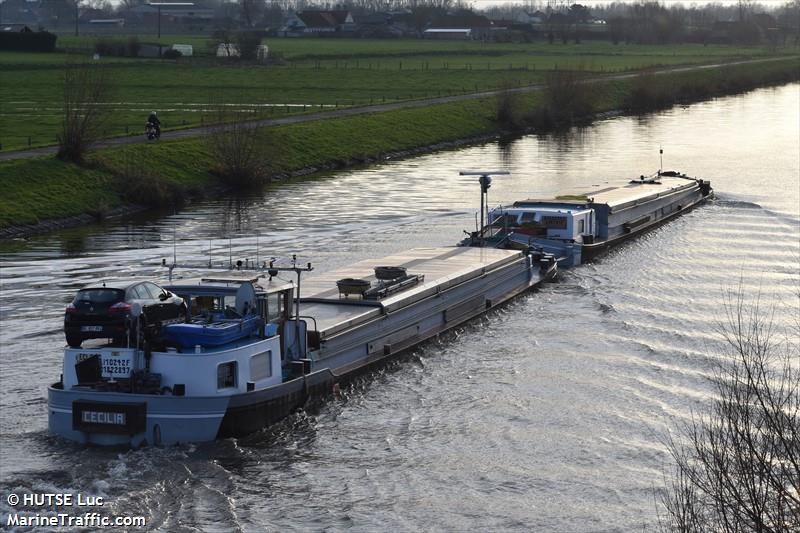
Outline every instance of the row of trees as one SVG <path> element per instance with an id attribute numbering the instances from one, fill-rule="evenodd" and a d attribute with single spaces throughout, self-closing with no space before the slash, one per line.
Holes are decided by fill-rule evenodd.
<path id="1" fill-rule="evenodd" d="M 779 3 L 762 4 L 748 0 L 740 0 L 735 4 L 666 4 L 652 0 L 644 0 L 637 2 L 617 2 L 589 6 L 565 0 L 529 1 L 521 5 L 509 4 L 491 8 L 488 12 L 491 17 L 516 20 L 523 19 L 532 8 L 544 20 L 541 24 L 551 41 L 557 39 L 566 42 L 570 39 L 579 39 L 581 35 L 580 25 L 591 21 L 602 25 L 605 34 L 615 42 L 629 42 L 652 44 L 691 41 L 696 42 L 725 42 L 752 44 L 763 41 L 776 44 L 780 41 L 784 42 L 793 35 L 795 40 L 800 39 L 800 0 L 790 0 Z"/>
<path id="2" fill-rule="evenodd" d="M 494 19 L 524 20 L 526 14 L 541 13 L 557 22 L 582 23 L 591 18 L 607 21 L 623 21 L 644 22 L 674 33 L 694 28 L 709 28 L 717 21 L 744 22 L 760 14 L 769 15 L 779 27 L 796 28 L 800 22 L 800 0 L 761 3 L 751 0 L 739 0 L 734 4 L 709 3 L 703 4 L 666 4 L 652 0 L 590 4 L 583 4 L 569 0 L 530 0 L 490 6 L 483 10 L 466 0 L 352 0 L 337 2 L 325 2 L 321 0 L 239 0 L 235 2 L 220 0 L 195 0 L 197 7 L 214 9 L 218 20 L 238 23 L 246 27 L 259 27 L 280 24 L 290 13 L 307 9 L 346 9 L 357 15 L 378 12 L 402 12 L 424 15 L 473 10 Z M 132 9 L 147 2 L 143 0 L 122 0 L 118 3 L 107 0 L 78 0 L 81 7 L 109 17 L 122 17 Z M 48 0 L 53 4 L 75 4 L 75 0 Z"/>

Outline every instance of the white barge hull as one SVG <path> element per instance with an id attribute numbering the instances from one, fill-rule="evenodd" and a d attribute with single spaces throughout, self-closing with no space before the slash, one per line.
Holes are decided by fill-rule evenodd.
<path id="1" fill-rule="evenodd" d="M 300 319 L 305 322 L 307 353 L 303 359 L 285 350 L 280 359 L 291 372 L 281 381 L 281 370 L 270 372 L 279 382 L 258 382 L 251 373 L 254 367 L 248 360 L 292 344 L 290 337 L 297 323 L 289 321 L 280 335 L 226 351 L 186 353 L 152 353 L 151 366 L 163 373 L 163 381 L 171 385 L 159 394 L 108 392 L 56 383 L 48 389 L 49 426 L 51 433 L 85 444 L 136 446 L 210 441 L 222 437 L 244 435 L 278 421 L 310 400 L 330 394 L 335 384 L 459 324 L 465 322 L 554 277 L 557 267 L 553 256 L 530 255 L 514 250 L 453 247 L 418 249 L 384 259 L 362 262 L 306 282 L 302 295 Z M 378 299 L 354 299 L 341 297 L 334 281 L 345 277 L 370 278 L 376 264 L 398 265 L 419 276 L 419 282 Z M 219 395 L 207 394 L 209 388 L 184 382 L 191 368 L 209 367 L 201 373 L 210 380 L 216 378 L 216 367 L 207 365 L 217 356 L 222 365 L 238 356 L 236 389 L 220 390 Z M 176 375 L 179 359 L 185 359 L 184 370 Z"/>

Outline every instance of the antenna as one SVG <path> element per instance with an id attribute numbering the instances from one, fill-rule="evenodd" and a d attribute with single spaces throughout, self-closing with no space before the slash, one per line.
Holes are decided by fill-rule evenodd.
<path id="1" fill-rule="evenodd" d="M 506 175 L 511 174 L 507 171 L 497 170 L 478 171 L 480 170 L 468 170 L 466 171 L 460 171 L 458 175 L 465 176 L 475 175 L 479 176 L 479 183 L 481 187 L 480 224 L 479 228 L 480 242 L 480 246 L 483 247 L 484 243 L 484 213 L 486 216 L 487 221 L 488 219 L 488 189 L 490 188 L 492 180 L 491 175 Z"/>
<path id="2" fill-rule="evenodd" d="M 270 280 L 280 272 L 285 271 L 287 272 L 292 271 L 296 273 L 297 277 L 297 283 L 295 291 L 295 318 L 295 343 L 297 343 L 298 353 L 302 345 L 300 341 L 300 335 L 301 331 L 300 324 L 300 302 L 301 276 L 302 272 L 310 272 L 314 270 L 312 265 L 309 261 L 305 266 L 298 265 L 297 256 L 293 253 L 290 266 L 274 266 L 275 258 L 271 258 L 268 268 L 268 272 Z"/>
<path id="3" fill-rule="evenodd" d="M 660 156 L 660 165 L 658 173 L 659 177 L 660 176 L 663 169 L 663 148 L 660 144 L 659 152 Z"/>

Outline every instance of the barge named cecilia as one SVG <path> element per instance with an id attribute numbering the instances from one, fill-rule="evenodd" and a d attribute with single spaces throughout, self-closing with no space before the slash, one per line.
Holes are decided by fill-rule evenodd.
<path id="1" fill-rule="evenodd" d="M 363 261 L 334 272 L 304 281 L 300 291 L 300 274 L 312 266 L 267 266 L 262 274 L 218 273 L 195 279 L 179 280 L 165 287 L 172 294 L 181 296 L 187 304 L 187 319 L 181 324 L 143 325 L 138 310 L 132 309 L 127 342 L 65 348 L 62 378 L 48 388 L 49 430 L 54 434 L 85 444 L 133 446 L 205 441 L 252 432 L 281 419 L 310 399 L 329 393 L 340 380 L 476 316 L 555 276 L 557 266 L 554 257 L 548 253 L 490 248 L 449 247 L 416 249 L 382 259 Z M 296 281 L 277 277 L 286 272 L 297 274 Z"/>

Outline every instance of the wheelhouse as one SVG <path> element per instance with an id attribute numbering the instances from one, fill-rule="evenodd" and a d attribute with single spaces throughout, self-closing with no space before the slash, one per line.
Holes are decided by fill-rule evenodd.
<path id="1" fill-rule="evenodd" d="M 595 229 L 595 221 L 594 210 L 568 205 L 562 206 L 543 205 L 539 206 L 513 207 L 500 207 L 491 211 L 489 217 L 489 236 L 507 235 L 513 233 L 546 239 L 574 242 L 582 242 L 585 235 L 594 235 Z"/>
<path id="2" fill-rule="evenodd" d="M 282 279 L 255 277 L 220 276 L 186 279 L 169 284 L 167 289 L 184 298 L 187 304 L 189 317 L 200 317 L 219 314 L 224 314 L 231 318 L 237 318 L 251 314 L 259 315 L 268 324 L 279 326 L 289 318 L 294 288 L 294 283 Z"/>

